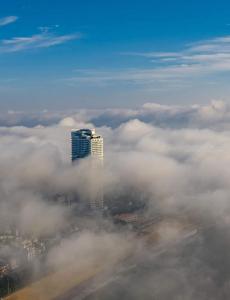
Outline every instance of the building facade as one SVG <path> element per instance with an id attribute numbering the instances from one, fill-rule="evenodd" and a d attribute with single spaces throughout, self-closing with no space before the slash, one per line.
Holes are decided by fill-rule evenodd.
<path id="1" fill-rule="evenodd" d="M 90 166 L 88 170 L 91 184 L 89 187 L 89 201 L 91 209 L 95 210 L 99 209 L 103 209 L 104 204 L 103 189 L 102 183 L 100 179 L 102 170 L 103 162 L 103 140 L 102 136 L 96 134 L 95 129 L 81 129 L 77 130 L 72 130 L 71 134 L 72 148 L 72 162 L 75 163 L 84 158 L 88 157 L 92 158 Z"/>
<path id="2" fill-rule="evenodd" d="M 73 162 L 79 159 L 87 157 L 87 156 L 91 156 L 102 161 L 103 159 L 103 139 L 100 135 L 96 135 L 95 129 L 82 129 L 78 130 L 72 130 L 71 134 L 72 148 L 72 162 Z"/>

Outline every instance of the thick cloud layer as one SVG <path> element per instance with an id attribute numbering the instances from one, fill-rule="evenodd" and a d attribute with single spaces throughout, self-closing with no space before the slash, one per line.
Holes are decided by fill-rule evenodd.
<path id="1" fill-rule="evenodd" d="M 230 217 L 230 204 L 229 200 L 230 190 L 230 107 L 221 101 L 216 101 L 207 106 L 175 107 L 147 104 L 138 110 L 80 111 L 69 115 L 64 113 L 54 120 L 50 117 L 48 124 L 37 118 L 37 126 L 9 126 L 10 121 L 0 128 L 0 217 L 2 228 L 15 226 L 25 234 L 35 236 L 46 236 L 67 225 L 73 214 L 72 208 L 56 200 L 65 195 L 85 202 L 89 195 L 92 178 L 88 171 L 88 160 L 83 161 L 80 165 L 72 166 L 70 162 L 70 128 L 92 127 L 97 126 L 97 131 L 104 136 L 105 157 L 103 174 L 93 176 L 94 189 L 103 182 L 105 197 L 114 201 L 130 201 L 130 197 L 145 200 L 147 213 L 152 214 L 189 216 L 203 228 L 216 228 L 210 232 L 202 231 L 191 247 L 195 250 L 189 252 L 190 246 L 181 246 L 167 256 L 166 263 L 159 261 L 158 273 L 149 274 L 145 282 L 135 282 L 135 289 L 138 293 L 138 299 L 150 299 L 152 294 L 156 299 L 166 299 L 171 294 L 172 299 L 210 299 L 227 299 L 223 296 L 230 292 L 229 281 L 230 268 L 227 263 L 230 257 L 226 248 L 229 244 Z M 56 261 L 64 262 L 60 253 L 66 252 L 68 257 L 78 257 L 82 261 L 82 253 L 93 254 L 87 250 L 78 253 L 79 245 L 85 245 L 88 250 L 94 245 L 110 240 L 108 250 L 113 249 L 118 237 L 112 234 L 95 232 L 85 233 L 76 240 L 66 240 L 61 249 L 54 249 Z M 157 283 L 164 281 L 171 283 L 166 290 Z M 182 291 L 171 278 L 175 278 L 184 286 Z M 147 260 L 152 258 L 148 250 L 143 250 Z M 193 292 L 197 289 L 206 289 L 206 294 Z M 74 211 L 81 209 L 78 201 Z M 215 254 L 224 258 L 221 260 L 215 259 Z M 132 286 L 132 282 L 128 276 L 128 284 Z M 142 284 L 150 290 L 148 294 Z M 22 120 L 15 123 L 27 124 Z M 202 284 L 198 287 L 199 280 Z M 154 259 L 153 269 L 156 263 Z M 114 295 L 118 292 L 114 289 Z"/>
<path id="2" fill-rule="evenodd" d="M 65 111 L 58 111 L 54 112 L 45 110 L 40 112 L 33 112 L 11 111 L 6 112 L 0 114 L 0 126 L 18 126 L 33 127 L 38 125 L 49 126 L 62 122 L 64 124 L 72 124 L 85 122 L 93 123 L 96 127 L 107 126 L 115 128 L 124 123 L 135 118 L 146 123 L 149 123 L 155 126 L 163 128 L 203 128 L 216 129 L 218 128 L 222 130 L 229 126 L 230 114 L 230 105 L 221 100 L 212 100 L 209 104 L 205 105 L 179 106 L 162 105 L 155 103 L 147 103 L 140 107 L 135 109 L 87 109 L 76 109 Z"/>

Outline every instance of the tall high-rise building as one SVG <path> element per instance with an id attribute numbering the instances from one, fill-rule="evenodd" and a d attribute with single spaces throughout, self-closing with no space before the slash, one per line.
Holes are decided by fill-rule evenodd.
<path id="1" fill-rule="evenodd" d="M 72 162 L 74 163 L 78 161 L 83 158 L 91 156 L 92 160 L 90 166 L 91 166 L 88 170 L 90 178 L 91 186 L 89 186 L 89 199 L 91 209 L 103 209 L 103 189 L 101 180 L 97 176 L 102 172 L 103 158 L 103 140 L 102 136 L 96 134 L 95 129 L 80 129 L 78 130 L 72 130 L 71 134 L 72 146 Z"/>
<path id="2" fill-rule="evenodd" d="M 88 156 L 92 156 L 92 158 L 96 158 L 102 161 L 103 159 L 103 139 L 100 135 L 96 135 L 95 129 L 82 129 L 78 130 L 72 130 L 71 134 L 72 146 L 72 160 L 73 162 L 79 159 L 84 158 Z"/>

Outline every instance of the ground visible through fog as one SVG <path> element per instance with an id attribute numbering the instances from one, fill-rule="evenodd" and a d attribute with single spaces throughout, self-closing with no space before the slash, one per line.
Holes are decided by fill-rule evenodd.
<path id="1" fill-rule="evenodd" d="M 155 299 L 159 300 L 178 299 L 188 300 L 197 299 L 207 300 L 226 299 L 229 289 L 229 282 L 230 270 L 229 266 L 230 256 L 228 245 L 224 238 L 228 228 L 218 228 L 218 225 L 211 225 L 206 227 L 201 227 L 197 230 L 191 230 L 183 233 L 174 240 L 164 243 L 164 242 L 157 245 L 151 245 L 140 254 L 119 265 L 109 273 L 105 275 L 100 275 L 96 278 L 87 282 L 82 285 L 77 287 L 64 296 L 59 300 L 116 300 L 120 299 L 133 300 L 145 299 L 146 300 Z"/>

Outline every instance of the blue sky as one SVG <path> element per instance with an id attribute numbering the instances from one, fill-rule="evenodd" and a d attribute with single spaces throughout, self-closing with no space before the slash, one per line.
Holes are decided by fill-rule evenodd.
<path id="1" fill-rule="evenodd" d="M 130 1 L 68 0 L 64 1 L 58 0 L 7 0 L 0 3 L 0 109 L 5 110 L 17 110 L 68 109 L 81 107 L 94 108 L 117 107 L 135 107 L 147 102 L 156 102 L 164 104 L 179 104 L 204 103 L 214 99 L 222 99 L 228 102 L 230 90 L 229 80 L 230 70 L 230 1 L 178 1 Z"/>

